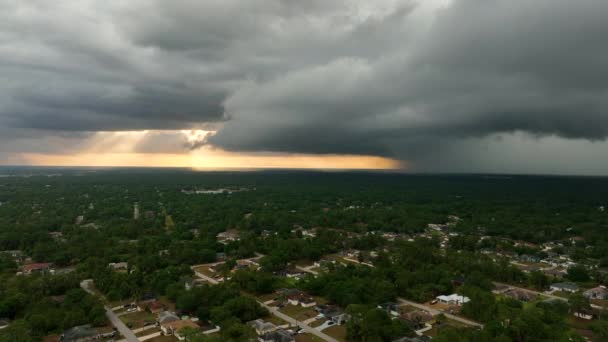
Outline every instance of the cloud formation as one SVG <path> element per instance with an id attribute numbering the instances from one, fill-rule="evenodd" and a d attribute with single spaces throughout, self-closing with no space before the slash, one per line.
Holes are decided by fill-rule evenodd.
<path id="1" fill-rule="evenodd" d="M 578 150 L 584 141 L 604 141 L 608 135 L 608 37 L 608 2 L 600 0 L 437 0 L 420 2 L 407 0 L 363 0 L 309 1 L 266 0 L 253 2 L 233 0 L 185 1 L 140 0 L 121 3 L 86 0 L 61 2 L 0 0 L 0 73 L 11 82 L 0 83 L 0 125 L 24 134 L 85 136 L 99 131 L 204 129 L 218 131 L 204 142 L 229 151 L 378 155 L 406 160 L 418 170 L 488 170 L 488 163 L 499 164 L 490 156 L 503 148 L 506 155 L 522 146 L 544 146 L 562 151 L 569 146 Z M 158 134 L 147 137 L 141 148 L 144 152 L 184 150 L 202 145 Z M 512 156 L 513 170 L 527 171 L 526 156 Z"/>

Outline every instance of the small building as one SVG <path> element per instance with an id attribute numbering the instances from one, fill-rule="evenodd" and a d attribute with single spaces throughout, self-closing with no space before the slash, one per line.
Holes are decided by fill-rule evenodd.
<path id="1" fill-rule="evenodd" d="M 264 321 L 263 319 L 256 319 L 256 320 L 248 322 L 247 325 L 248 325 L 254 329 L 259 336 L 267 334 L 276 330 L 277 330 L 277 326 L 272 323 Z"/>
<path id="2" fill-rule="evenodd" d="M 579 289 L 578 285 L 574 283 L 564 282 L 566 283 L 555 283 L 550 285 L 550 289 L 554 291 L 561 291 L 565 292 L 574 293 L 578 291 Z"/>
<path id="3" fill-rule="evenodd" d="M 45 273 L 49 272 L 51 268 L 51 264 L 49 263 L 31 263 L 33 264 L 28 264 L 23 266 L 22 268 L 22 272 L 23 274 L 28 275 L 38 273 Z"/>
<path id="4" fill-rule="evenodd" d="M 399 311 L 397 303 L 389 302 L 388 303 L 384 303 L 377 306 L 377 308 L 382 310 L 388 313 L 388 314 L 396 317 L 399 316 Z"/>
<path id="5" fill-rule="evenodd" d="M 448 296 L 442 295 L 435 298 L 439 301 L 439 302 L 452 305 L 456 305 L 460 306 L 464 304 L 469 302 L 470 300 L 468 297 L 456 294 L 453 294 Z"/>
<path id="6" fill-rule="evenodd" d="M 60 337 L 60 341 L 65 342 L 77 342 L 92 341 L 98 338 L 99 334 L 90 324 L 84 325 L 76 326 L 65 331 Z"/>
<path id="7" fill-rule="evenodd" d="M 116 271 L 124 271 L 128 270 L 128 263 L 126 262 L 118 262 L 116 263 L 110 263 L 109 262 L 108 267 Z"/>

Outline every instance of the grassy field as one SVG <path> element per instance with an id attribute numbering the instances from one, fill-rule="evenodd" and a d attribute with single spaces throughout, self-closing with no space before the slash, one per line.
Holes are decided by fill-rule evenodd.
<path id="1" fill-rule="evenodd" d="M 278 326 L 286 324 L 290 324 L 289 323 L 285 321 L 278 317 L 272 315 L 265 319 L 266 321 L 274 324 Z"/>
<path id="2" fill-rule="evenodd" d="M 281 312 L 297 320 L 303 321 L 304 320 L 317 316 L 317 312 L 312 308 L 304 308 L 300 306 L 287 305 L 279 310 Z"/>
<path id="3" fill-rule="evenodd" d="M 346 330 L 346 326 L 333 326 L 323 330 L 323 334 L 324 333 L 338 340 L 339 341 L 346 341 L 346 336 L 347 332 Z"/>
<path id="4" fill-rule="evenodd" d="M 159 328 L 155 328 L 157 327 L 153 328 L 147 329 L 136 334 L 137 337 L 141 337 L 153 334 L 154 333 L 159 332 L 162 330 Z"/>
<path id="5" fill-rule="evenodd" d="M 136 312 L 124 315 L 125 316 L 120 316 L 121 321 L 122 321 L 127 325 L 131 324 L 131 329 L 135 329 L 143 327 L 145 321 L 154 321 L 157 317 L 149 312 L 143 311 L 141 312 Z"/>
<path id="6" fill-rule="evenodd" d="M 328 320 L 324 318 L 323 319 L 319 319 L 309 324 L 309 326 L 313 327 L 317 327 L 321 325 Z"/>

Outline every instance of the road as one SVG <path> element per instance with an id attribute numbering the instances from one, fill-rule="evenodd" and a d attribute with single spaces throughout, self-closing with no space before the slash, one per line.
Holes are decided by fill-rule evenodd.
<path id="1" fill-rule="evenodd" d="M 339 341 L 324 333 L 302 322 L 298 321 L 287 315 L 280 312 L 277 308 L 268 306 L 262 302 L 258 301 L 259 304 L 264 307 L 270 312 L 274 315 L 284 320 L 293 325 L 299 326 L 304 332 L 312 334 L 326 341 L 331 342 L 339 342 Z M 212 284 L 219 284 L 219 282 L 211 277 L 208 276 L 194 270 L 195 275 L 200 278 Z"/>
<path id="2" fill-rule="evenodd" d="M 423 310 L 427 311 L 434 316 L 442 314 L 448 318 L 470 326 L 478 327 L 483 328 L 483 324 L 478 323 L 468 319 L 457 316 L 435 309 L 430 306 L 410 301 L 402 298 L 398 298 L 398 301 L 402 304 L 406 304 L 417 308 Z"/>
<path id="3" fill-rule="evenodd" d="M 198 277 L 210 283 L 216 285 L 220 283 L 215 279 L 193 269 L 193 271 L 197 277 Z"/>
<path id="4" fill-rule="evenodd" d="M 139 342 L 139 340 L 136 336 L 119 318 L 108 306 L 104 306 L 106 313 L 106 315 L 112 324 L 124 337 L 128 342 Z M 87 279 L 82 281 L 80 285 L 85 291 L 97 297 L 97 295 L 90 287 L 93 281 L 91 279 Z"/>
<path id="5" fill-rule="evenodd" d="M 274 315 L 291 324 L 296 325 L 301 328 L 304 332 L 312 334 L 328 342 L 340 342 L 332 337 L 300 321 L 298 321 L 287 315 L 282 313 L 275 307 L 271 307 L 263 303 L 258 301 L 258 303 L 264 307 L 270 312 Z"/>
<path id="6" fill-rule="evenodd" d="M 311 270 L 314 266 L 303 267 L 301 266 L 296 266 L 296 270 L 297 268 L 298 270 L 313 274 L 314 275 L 318 275 L 318 272 Z"/>
<path id="7" fill-rule="evenodd" d="M 550 300 L 558 300 L 566 302 L 568 302 L 568 299 L 563 297 L 557 296 L 550 293 L 536 291 L 525 288 L 514 286 L 509 284 L 494 282 L 495 285 L 506 286 L 529 293 L 546 297 Z M 591 304 L 591 307 L 595 309 L 601 310 L 605 309 L 603 307 L 595 304 Z"/>
<path id="8" fill-rule="evenodd" d="M 451 319 L 462 323 L 468 325 L 478 327 L 483 327 L 483 325 L 479 323 L 457 316 L 447 313 L 438 310 L 426 305 L 410 301 L 400 298 L 397 299 L 403 304 L 407 304 L 414 307 L 430 312 L 434 316 L 439 315 L 437 314 L 443 313 L 447 317 Z M 296 266 L 297 269 L 314 274 L 319 274 L 316 272 L 311 270 L 310 267 L 302 267 Z"/>

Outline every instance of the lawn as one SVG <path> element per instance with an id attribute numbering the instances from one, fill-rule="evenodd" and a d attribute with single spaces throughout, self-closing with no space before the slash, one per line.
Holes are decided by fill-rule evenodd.
<path id="1" fill-rule="evenodd" d="M 306 308 L 299 306 L 287 305 L 279 310 L 281 312 L 297 320 L 302 321 L 314 317 L 318 315 L 316 311 L 312 308 Z"/>
<path id="2" fill-rule="evenodd" d="M 321 325 L 328 320 L 325 318 L 320 318 L 322 319 L 318 319 L 309 324 L 309 326 L 315 328 Z"/>
<path id="3" fill-rule="evenodd" d="M 272 315 L 265 319 L 266 321 L 274 324 L 278 326 L 286 324 L 290 324 L 289 323 L 278 317 Z"/>
<path id="4" fill-rule="evenodd" d="M 345 326 L 338 326 L 336 325 L 323 330 L 323 334 L 324 333 L 340 341 L 346 341 L 346 339 L 347 331 Z"/>
<path id="5" fill-rule="evenodd" d="M 137 333 L 136 334 L 137 337 L 141 337 L 153 334 L 157 332 L 159 332 L 162 330 L 159 328 L 155 327 L 153 328 L 147 329 Z"/>
<path id="6" fill-rule="evenodd" d="M 304 334 L 300 334 L 296 335 L 295 340 L 297 342 L 324 342 L 324 340 L 316 336 L 311 334 L 306 333 Z"/>
<path id="7" fill-rule="evenodd" d="M 176 342 L 179 340 L 173 336 L 161 336 L 163 335 L 156 337 L 148 340 L 146 341 L 153 342 Z"/>
<path id="8" fill-rule="evenodd" d="M 119 317 L 128 327 L 130 323 L 131 324 L 130 328 L 135 329 L 143 327 L 145 321 L 154 321 L 156 318 L 156 316 L 146 311 L 136 312 L 124 315 Z"/>

